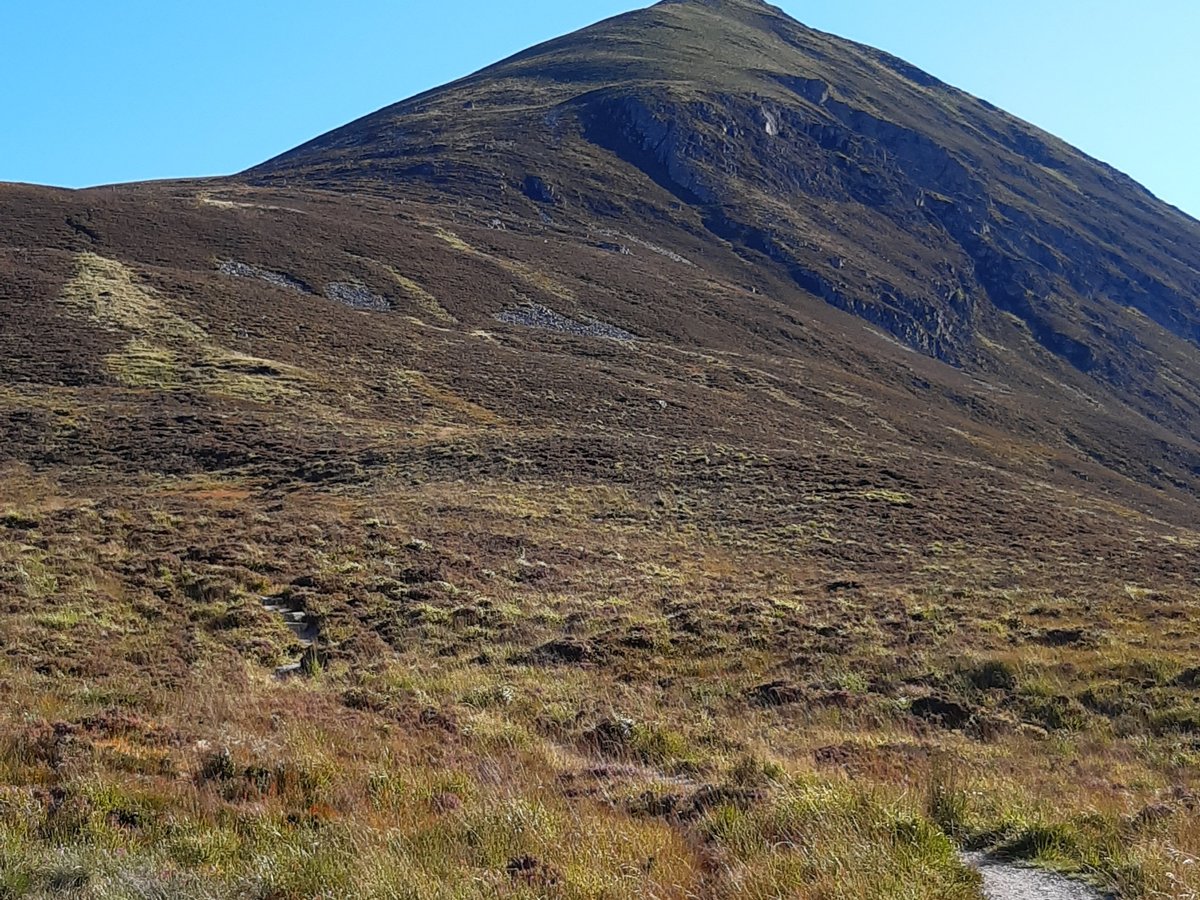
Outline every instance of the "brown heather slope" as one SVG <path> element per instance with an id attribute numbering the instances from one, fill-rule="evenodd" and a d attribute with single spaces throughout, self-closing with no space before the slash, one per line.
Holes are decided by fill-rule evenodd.
<path id="1" fill-rule="evenodd" d="M 950 840 L 1068 867 L 1139 898 L 1198 891 L 1200 748 L 1197 489 L 1196 224 L 1072 149 L 879 53 L 807 30 L 759 2 L 665 2 L 554 42 L 320 139 L 240 177 L 77 191 L 0 185 L 0 869 L 0 896 L 151 897 L 979 897 Z M 304 612 L 317 629 L 317 670 L 287 682 L 273 676 L 302 649 L 263 601 Z"/>
<path id="2" fill-rule="evenodd" d="M 885 54 L 805 28 L 759 0 L 665 2 L 542 45 L 472 76 L 366 117 L 246 173 L 255 183 L 336 186 L 459 198 L 533 222 L 543 215 L 581 226 L 623 219 L 660 234 L 683 230 L 707 245 L 726 243 L 746 260 L 786 273 L 798 289 L 778 299 L 804 318 L 797 294 L 814 296 L 868 320 L 917 350 L 982 374 L 1022 380 L 1040 392 L 1108 385 L 1135 412 L 1191 439 L 1198 436 L 1194 352 L 1200 333 L 1200 223 L 1155 199 L 1133 181 L 1054 138 Z"/>

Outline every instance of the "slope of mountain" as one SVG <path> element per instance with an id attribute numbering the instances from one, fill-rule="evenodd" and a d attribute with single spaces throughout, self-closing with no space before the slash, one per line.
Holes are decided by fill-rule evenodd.
<path id="1" fill-rule="evenodd" d="M 804 28 L 758 0 L 665 2 L 535 48 L 445 88 L 411 99 L 332 133 L 247 173 L 256 183 L 364 184 L 443 189 L 531 220 L 543 212 L 560 221 L 589 224 L 611 218 L 685 230 L 706 240 L 727 241 L 742 255 L 785 271 L 802 292 L 868 320 L 917 350 L 971 370 L 997 375 L 1031 363 L 1075 385 L 1079 373 L 1112 388 L 1133 410 L 1189 438 L 1197 437 L 1197 385 L 1190 359 L 1200 335 L 1200 224 L 1156 199 L 1129 179 L 1052 137 L 885 54 Z"/>
<path id="2" fill-rule="evenodd" d="M 0 895 L 114 896 L 979 897 L 951 839 L 1088 872 L 1134 897 L 1197 889 L 1198 596 L 1200 226 L 1099 162 L 889 56 L 806 28 L 756 0 L 677 0 L 601 23 L 352 124 L 236 177 L 78 191 L 0 185 L 0 859 Z"/>

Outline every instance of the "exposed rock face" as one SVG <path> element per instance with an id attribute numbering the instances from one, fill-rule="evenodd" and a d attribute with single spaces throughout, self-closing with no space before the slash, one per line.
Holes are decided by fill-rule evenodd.
<path id="1" fill-rule="evenodd" d="M 546 204 L 556 204 L 559 200 L 557 192 L 541 178 L 530 175 L 523 182 L 523 192 L 528 198 L 536 202 Z"/>

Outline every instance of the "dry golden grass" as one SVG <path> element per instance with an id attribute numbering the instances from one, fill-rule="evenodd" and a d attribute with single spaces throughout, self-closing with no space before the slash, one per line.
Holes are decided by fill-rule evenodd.
<path id="1" fill-rule="evenodd" d="M 1199 637 L 1186 617 L 1150 656 L 1136 648 L 1167 600 L 1121 584 L 1079 601 L 1021 589 L 980 603 L 985 590 L 852 589 L 847 595 L 784 591 L 791 578 L 772 558 L 712 545 L 697 553 L 687 531 L 647 532 L 635 519 L 643 501 L 618 488 L 443 484 L 366 496 L 308 493 L 261 517 L 252 484 L 195 478 L 83 507 L 42 493 L 50 486 L 14 472 L 0 547 L 8 609 L 0 620 L 0 639 L 9 650 L 0 678 L 7 706 L 0 727 L 0 853 L 4 896 L 126 897 L 153 883 L 179 897 L 626 897 L 977 898 L 978 879 L 957 860 L 956 845 L 994 846 L 1122 888 L 1124 897 L 1186 896 L 1196 888 L 1194 693 L 1180 682 Z M 256 597 L 289 589 L 306 572 L 320 589 L 304 601 L 321 621 L 330 659 L 316 677 L 277 683 L 269 667 L 289 655 L 289 637 Z M 959 731 L 918 719 L 909 708 L 932 690 L 973 716 Z M 1058 648 L 1040 642 L 1049 625 L 1069 631 L 1078 608 L 1087 640 Z M 774 706 L 754 702 L 757 686 L 782 678 L 795 693 Z M 584 648 L 582 658 L 530 655 L 553 639 Z M 222 563 L 183 562 L 181 549 Z M 622 514 L 597 531 L 596 516 Z"/>
<path id="2" fill-rule="evenodd" d="M 934 417 L 889 383 L 913 372 L 873 357 L 851 377 L 835 361 L 647 340 L 630 347 L 497 326 L 486 340 L 473 335 L 522 288 L 632 309 L 652 271 L 597 270 L 568 277 L 565 259 L 497 265 L 521 235 L 446 225 L 379 256 L 405 268 L 394 284 L 435 328 L 290 291 L 257 304 L 258 285 L 211 271 L 234 248 L 206 245 L 192 269 L 141 268 L 92 254 L 61 254 L 62 281 L 43 286 L 64 344 L 24 360 L 30 375 L 0 387 L 0 416 L 9 429 L 0 501 L 0 896 L 343 897 L 978 898 L 979 882 L 957 859 L 958 846 L 995 848 L 1119 888 L 1127 899 L 1196 893 L 1200 633 L 1194 575 L 1200 543 L 1172 502 L 1052 446 L 1057 418 L 1009 432 L 945 406 Z M 259 263 L 268 216 L 234 235 L 244 209 L 189 204 L 199 223 Z M 303 610 L 320 631 L 310 676 L 279 682 L 273 672 L 304 649 L 261 598 Z M 348 255 L 346 271 L 307 273 L 299 251 L 287 270 L 315 286 L 352 278 L 385 292 L 384 263 Z M 453 269 L 482 301 L 472 308 L 429 274 Z M 721 297 L 746 299 L 739 282 L 721 277 Z M 675 301 L 684 304 L 707 283 L 684 282 Z M 399 230 L 391 218 L 354 246 Z M 539 233 L 533 250 L 557 252 Z"/>

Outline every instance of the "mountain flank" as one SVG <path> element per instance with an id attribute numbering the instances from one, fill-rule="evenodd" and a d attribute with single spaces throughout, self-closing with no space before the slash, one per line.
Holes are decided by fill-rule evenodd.
<path id="1" fill-rule="evenodd" d="M 1175 389 L 1176 376 L 1191 382 L 1186 361 L 1196 345 L 1200 224 L 1158 200 L 1125 176 L 1003 112 L 940 82 L 895 58 L 803 27 L 767 4 L 667 2 L 532 49 L 461 81 L 369 116 L 247 173 L 257 183 L 357 183 L 386 186 L 441 185 L 517 214 L 585 224 L 609 215 L 687 231 L 786 273 L 799 292 L 861 317 L 919 351 L 970 370 L 1009 371 L 1013 363 L 987 339 L 1047 366 L 1085 375 L 1119 390 L 1140 414 L 1195 438 L 1195 388 Z"/>

